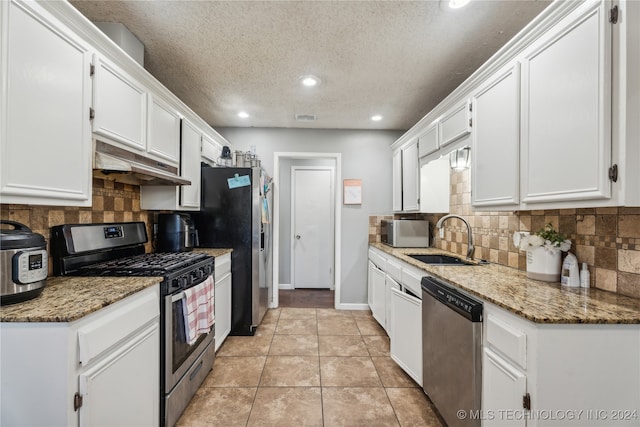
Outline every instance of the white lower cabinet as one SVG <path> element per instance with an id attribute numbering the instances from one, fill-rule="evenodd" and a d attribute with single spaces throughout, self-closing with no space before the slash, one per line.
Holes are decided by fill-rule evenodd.
<path id="1" fill-rule="evenodd" d="M 401 290 L 402 288 L 400 284 L 396 281 L 388 274 L 385 277 L 385 323 L 383 326 L 385 330 L 391 339 L 392 320 L 391 315 L 391 303 L 392 289 Z"/>
<path id="2" fill-rule="evenodd" d="M 640 420 L 640 326 L 615 324 L 543 324 L 533 323 L 489 303 L 484 302 L 484 313 L 482 417 L 484 426 L 550 426 L 561 427 L 582 425 L 597 426 L 638 426 Z"/>
<path id="3" fill-rule="evenodd" d="M 385 323 L 386 306 L 385 303 L 385 284 L 386 276 L 384 271 L 379 268 L 374 264 L 370 262 L 369 265 L 369 280 L 371 281 L 372 297 L 372 305 L 370 306 L 373 317 L 377 320 L 380 325 L 384 327 Z"/>
<path id="4" fill-rule="evenodd" d="M 146 289 L 73 322 L 65 323 L 0 323 L 2 342 L 0 349 L 0 370 L 2 374 L 0 385 L 0 425 L 33 427 L 42 426 L 157 426 L 159 422 L 159 349 L 159 285 Z"/>
<path id="5" fill-rule="evenodd" d="M 391 317 L 390 350 L 391 358 L 417 383 L 421 386 L 423 381 L 422 374 L 422 302 L 420 298 L 404 290 L 395 288 L 391 290 L 390 311 Z"/>
<path id="6" fill-rule="evenodd" d="M 226 254 L 221 256 L 215 257 L 215 297 L 214 301 L 215 319 L 215 350 L 217 351 L 231 331 L 232 288 L 231 261 L 231 254 Z"/>

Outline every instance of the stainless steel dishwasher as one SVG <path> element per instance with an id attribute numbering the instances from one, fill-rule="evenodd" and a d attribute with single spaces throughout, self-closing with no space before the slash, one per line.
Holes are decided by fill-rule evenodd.
<path id="1" fill-rule="evenodd" d="M 434 404 L 449 427 L 461 427 L 480 426 L 481 392 L 482 368 L 481 364 L 482 326 L 483 304 L 441 280 L 431 277 L 423 277 L 421 283 L 422 287 L 423 389 Z"/>

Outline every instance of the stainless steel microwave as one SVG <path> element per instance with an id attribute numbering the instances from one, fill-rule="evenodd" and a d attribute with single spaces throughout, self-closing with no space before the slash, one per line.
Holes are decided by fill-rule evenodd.
<path id="1" fill-rule="evenodd" d="M 429 247 L 429 222 L 422 220 L 381 220 L 381 242 L 393 247 Z"/>

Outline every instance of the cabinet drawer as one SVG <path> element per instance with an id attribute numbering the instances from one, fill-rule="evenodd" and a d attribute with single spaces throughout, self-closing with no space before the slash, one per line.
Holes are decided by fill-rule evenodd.
<path id="1" fill-rule="evenodd" d="M 95 313 L 95 317 L 91 315 L 91 320 L 87 319 L 78 329 L 79 363 L 85 366 L 115 344 L 121 341 L 155 318 L 159 316 L 159 305 L 158 286 L 154 286 L 152 289 L 148 289 Z"/>
<path id="2" fill-rule="evenodd" d="M 388 261 L 387 259 L 386 269 L 386 273 L 392 278 L 396 281 L 400 282 L 402 280 L 401 273 L 401 265 L 389 259 Z"/>
<path id="3" fill-rule="evenodd" d="M 524 369 L 526 369 L 526 333 L 520 330 L 515 328 L 507 323 L 502 319 L 497 317 L 491 313 L 487 313 L 486 322 L 486 342 Z"/>
<path id="4" fill-rule="evenodd" d="M 427 274 L 416 268 L 404 266 L 402 268 L 402 276 L 401 283 L 412 293 L 420 299 L 422 294 L 421 281 L 422 277 Z"/>
<path id="5" fill-rule="evenodd" d="M 369 251 L 369 259 L 380 269 L 384 271 L 386 271 L 386 258 L 381 255 L 375 251 L 371 249 Z"/>
<path id="6" fill-rule="evenodd" d="M 214 277 L 216 282 L 224 276 L 231 271 L 231 254 L 226 254 L 221 256 L 215 257 L 215 275 Z"/>

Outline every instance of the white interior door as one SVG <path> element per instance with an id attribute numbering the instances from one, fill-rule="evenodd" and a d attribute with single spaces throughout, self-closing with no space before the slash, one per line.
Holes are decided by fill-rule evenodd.
<path id="1" fill-rule="evenodd" d="M 333 221 L 334 215 L 333 178 L 334 172 L 333 168 L 323 167 L 292 167 L 292 174 L 292 276 L 293 288 L 333 288 L 334 283 L 333 278 L 334 267 L 333 262 L 334 240 Z"/>

